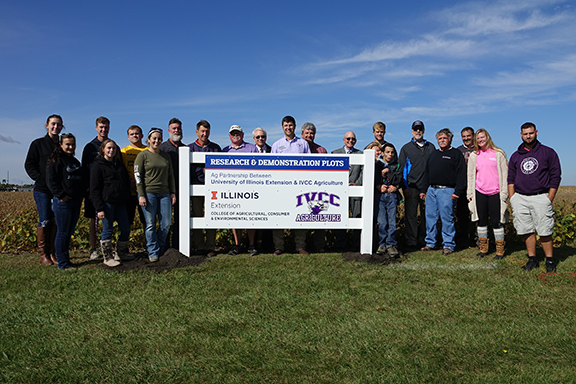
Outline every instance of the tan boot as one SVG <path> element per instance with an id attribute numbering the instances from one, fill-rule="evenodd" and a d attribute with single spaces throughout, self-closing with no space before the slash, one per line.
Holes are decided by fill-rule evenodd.
<path id="1" fill-rule="evenodd" d="M 46 239 L 47 237 L 47 228 L 39 226 L 37 228 L 37 241 L 38 249 L 40 256 L 41 260 L 41 264 L 48 266 L 54 264 L 50 259 L 47 253 Z"/>
<path id="2" fill-rule="evenodd" d="M 127 261 L 134 260 L 135 258 L 131 253 L 130 255 L 129 246 L 129 242 L 125 241 L 117 241 L 116 251 L 114 255 L 114 259 L 118 261 Z"/>
<path id="3" fill-rule="evenodd" d="M 503 259 L 504 258 L 505 248 L 505 241 L 503 240 L 496 240 L 496 254 L 494 258 L 494 259 L 499 260 Z"/>
<path id="4" fill-rule="evenodd" d="M 488 252 L 489 247 L 489 243 L 487 238 L 480 238 L 478 239 L 479 251 L 480 251 L 477 255 L 477 256 L 482 258 L 486 256 Z"/>
<path id="5" fill-rule="evenodd" d="M 113 249 L 112 251 L 111 241 L 109 240 L 105 240 L 101 241 L 101 248 L 105 265 L 109 267 L 115 267 L 120 265 L 121 263 L 118 261 L 114 260 Z"/>

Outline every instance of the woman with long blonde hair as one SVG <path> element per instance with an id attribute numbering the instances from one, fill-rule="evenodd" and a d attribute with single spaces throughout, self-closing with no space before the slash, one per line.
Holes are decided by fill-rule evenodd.
<path id="1" fill-rule="evenodd" d="M 494 144 L 490 135 L 486 129 L 482 128 L 476 131 L 474 138 L 474 150 L 470 155 L 468 163 L 467 179 L 467 198 L 469 202 L 469 208 L 472 214 L 471 221 L 478 221 L 478 240 L 479 250 L 478 257 L 485 257 L 489 250 L 488 231 L 488 222 L 492 224 L 496 246 L 496 254 L 495 259 L 503 259 L 505 250 L 504 229 L 503 225 L 507 220 L 508 213 L 507 208 L 508 191 L 507 186 L 508 164 L 505 152 Z"/>

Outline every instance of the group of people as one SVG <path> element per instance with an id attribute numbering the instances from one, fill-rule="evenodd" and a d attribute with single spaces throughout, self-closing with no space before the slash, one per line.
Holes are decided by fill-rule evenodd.
<path id="1" fill-rule="evenodd" d="M 375 186 L 377 203 L 375 213 L 378 228 L 379 242 L 377 253 L 398 256 L 396 236 L 396 213 L 399 199 L 404 198 L 405 216 L 405 237 L 407 250 L 432 251 L 441 247 L 443 255 L 449 255 L 459 248 L 467 248 L 470 244 L 470 222 L 476 223 L 476 233 L 479 257 L 485 257 L 489 250 L 489 223 L 492 227 L 496 248 L 495 260 L 503 259 L 505 251 L 504 223 L 508 220 L 508 198 L 512 208 L 516 232 L 524 238 L 529 260 L 522 268 L 527 271 L 538 267 L 536 255 L 536 234 L 538 234 L 545 254 L 547 272 L 553 272 L 557 269 L 553 257 L 552 237 L 554 221 L 552 204 L 561 180 L 561 169 L 558 154 L 551 148 L 543 145 L 537 140 L 538 132 L 534 123 L 527 122 L 520 127 L 522 143 L 508 161 L 505 152 L 494 144 L 489 132 L 483 128 L 476 131 L 468 126 L 461 130 L 462 145 L 457 148 L 452 147 L 453 133 L 447 128 L 441 129 L 435 135 L 438 147 L 424 139 L 425 126 L 422 121 L 417 120 L 412 125 L 412 139 L 402 147 L 397 159 L 394 146 L 384 140 L 385 125 L 379 122 L 374 125 L 375 141 L 366 147 L 375 150 L 376 156 Z M 438 247 L 438 224 L 440 220 L 442 245 Z M 403 192 L 403 196 L 398 193 L 400 188 Z"/>
<path id="2" fill-rule="evenodd" d="M 424 139 L 425 125 L 418 119 L 412 125 L 412 139 L 397 152 L 394 145 L 384 140 L 386 125 L 380 121 L 373 125 L 374 141 L 364 148 L 375 150 L 375 196 L 374 219 L 378 235 L 377 253 L 398 257 L 397 226 L 397 206 L 404 200 L 406 251 L 430 251 L 440 248 L 445 255 L 470 245 L 470 221 L 475 222 L 479 257 L 487 256 L 489 248 L 488 224 L 493 228 L 497 260 L 505 257 L 504 226 L 508 215 L 507 202 L 509 197 L 518 234 L 524 236 L 529 260 L 523 268 L 529 270 L 537 267 L 536 238 L 538 233 L 546 258 L 546 269 L 555 272 L 551 234 L 554 226 L 552 203 L 561 179 L 560 163 L 557 153 L 537 140 L 538 131 L 532 122 L 521 126 L 522 143 L 508 162 L 503 150 L 495 146 L 487 130 L 468 127 L 461 130 L 462 146 L 452 147 L 453 133 L 445 127 L 436 133 L 437 146 Z M 70 240 L 79 218 L 81 205 L 84 198 L 84 216 L 89 219 L 90 259 L 99 259 L 97 231 L 98 221 L 102 221 L 100 248 L 105 264 L 112 268 L 133 257 L 128 250 L 130 228 L 137 213 L 145 228 L 146 244 L 149 261 L 154 263 L 170 247 L 178 248 L 178 148 L 183 146 L 182 122 L 175 117 L 168 122 L 168 140 L 163 141 L 163 129 L 151 128 L 147 135 L 148 146 L 144 145 L 142 129 L 134 124 L 126 131 L 130 144 L 122 149 L 109 137 L 110 121 L 105 117 L 96 118 L 97 136 L 83 148 L 82 163 L 75 158 L 76 141 L 73 133 L 60 134 L 64 127 L 61 115 L 50 115 L 46 123 L 47 135 L 32 142 L 25 163 L 26 171 L 35 182 L 33 193 L 39 216 L 37 235 L 41 263 L 45 265 L 57 264 L 61 270 L 75 269 L 69 258 Z M 301 137 L 296 136 L 296 121 L 291 115 L 282 119 L 283 137 L 269 146 L 264 128 L 252 130 L 253 144 L 245 141 L 242 126 L 232 125 L 229 129 L 230 144 L 223 148 L 209 140 L 211 127 L 209 121 L 201 120 L 196 124 L 196 140 L 187 146 L 193 152 L 262 153 L 328 153 L 326 149 L 315 142 L 317 128 L 311 123 L 302 124 Z M 216 229 L 194 229 L 192 234 L 193 252 L 211 257 L 216 255 Z M 263 230 L 263 241 L 271 237 L 274 256 L 284 253 L 284 229 Z M 357 155 L 364 152 L 356 148 L 355 132 L 347 131 L 343 139 L 344 145 L 331 153 Z M 307 256 L 306 229 L 293 229 L 296 251 Z M 361 185 L 364 177 L 362 165 L 350 165 L 348 185 Z M 191 164 L 191 184 L 205 184 L 204 164 Z M 191 205 L 192 217 L 202 217 L 204 213 L 204 198 L 193 195 Z M 335 230 L 335 251 L 347 250 L 347 230 Z M 325 244 L 325 231 L 315 229 L 312 238 L 315 251 L 323 251 Z M 360 217 L 362 198 L 349 198 L 350 217 Z M 234 245 L 228 254 L 241 253 L 242 229 L 233 229 Z M 256 230 L 247 230 L 249 254 L 257 255 Z M 351 230 L 351 248 L 359 247 L 360 230 Z M 111 244 L 113 222 L 118 222 L 119 235 L 115 248 Z M 442 245 L 437 247 L 438 224 L 440 220 Z"/>

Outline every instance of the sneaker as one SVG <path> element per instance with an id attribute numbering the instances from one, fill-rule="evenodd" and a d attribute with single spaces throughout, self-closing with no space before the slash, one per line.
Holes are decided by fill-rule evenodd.
<path id="1" fill-rule="evenodd" d="M 277 256 L 282 254 L 283 252 L 282 250 L 278 249 L 276 249 L 273 254 L 273 255 Z"/>
<path id="2" fill-rule="evenodd" d="M 425 246 L 421 248 L 420 251 L 425 251 L 425 252 L 429 251 L 433 251 L 434 249 L 434 248 L 429 246 Z"/>
<path id="3" fill-rule="evenodd" d="M 99 253 L 98 249 L 94 248 L 90 250 L 90 257 L 89 255 L 90 260 L 94 260 L 99 258 L 100 257 L 100 253 Z"/>
<path id="4" fill-rule="evenodd" d="M 527 263 L 522 267 L 523 270 L 528 271 L 539 267 L 539 263 L 536 259 L 535 257 L 529 257 L 529 259 Z"/>
<path id="5" fill-rule="evenodd" d="M 77 268 L 71 265 L 71 266 L 66 267 L 60 270 L 63 271 L 69 271 L 67 272 L 76 271 L 77 269 Z"/>
<path id="6" fill-rule="evenodd" d="M 379 245 L 377 252 L 375 252 L 379 255 L 384 255 L 387 251 L 387 249 L 385 245 L 381 245 L 380 247 Z"/>
<path id="7" fill-rule="evenodd" d="M 258 250 L 253 246 L 249 246 L 248 251 L 248 252 L 251 256 L 255 256 L 259 254 Z"/>
<path id="8" fill-rule="evenodd" d="M 399 253 L 397 249 L 394 245 L 387 247 L 387 251 L 390 256 L 394 258 L 397 258 L 399 255 Z"/>
<path id="9" fill-rule="evenodd" d="M 214 251 L 208 251 L 208 254 L 207 252 L 206 257 L 210 258 L 213 257 L 217 256 L 217 253 Z"/>
<path id="10" fill-rule="evenodd" d="M 442 254 L 445 255 L 449 255 L 453 253 L 454 252 L 453 250 L 448 248 L 444 248 Z"/>
<path id="11" fill-rule="evenodd" d="M 149 261 L 152 262 L 157 262 L 159 259 L 159 257 L 157 256 L 149 256 Z"/>
<path id="12" fill-rule="evenodd" d="M 546 272 L 549 273 L 555 273 L 556 271 L 556 266 L 553 260 L 547 260 L 546 263 Z"/>
<path id="13" fill-rule="evenodd" d="M 228 255 L 238 255 L 240 252 L 240 247 L 237 245 L 235 245 L 228 253 Z"/>

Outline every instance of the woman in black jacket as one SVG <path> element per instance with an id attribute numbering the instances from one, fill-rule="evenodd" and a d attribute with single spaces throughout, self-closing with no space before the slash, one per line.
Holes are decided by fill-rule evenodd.
<path id="1" fill-rule="evenodd" d="M 53 196 L 46 183 L 46 170 L 48 157 L 51 155 L 58 143 L 58 136 L 64 127 L 62 118 L 58 115 L 52 115 L 47 118 L 45 127 L 47 131 L 46 135 L 33 141 L 30 146 L 25 162 L 25 169 L 30 178 L 34 181 L 34 185 L 33 196 L 37 207 L 39 218 L 37 229 L 37 240 L 38 248 L 42 265 L 51 265 L 57 262 L 54 245 L 54 241 L 56 234 L 55 218 L 51 206 Z"/>
<path id="2" fill-rule="evenodd" d="M 74 156 L 76 145 L 75 137 L 70 133 L 60 135 L 60 143 L 48 159 L 46 175 L 46 183 L 53 196 L 53 201 L 52 208 L 54 212 L 57 226 L 57 232 L 55 240 L 55 246 L 58 268 L 64 270 L 72 270 L 76 269 L 70 261 L 69 250 L 71 238 L 79 217 L 81 204 L 85 188 L 82 169 L 80 163 Z"/>
<path id="3" fill-rule="evenodd" d="M 128 250 L 130 227 L 126 208 L 126 204 L 130 195 L 130 181 L 128 173 L 123 163 L 118 146 L 113 140 L 107 139 L 102 143 L 99 154 L 93 164 L 90 174 L 90 199 L 93 203 L 97 213 L 97 217 L 102 221 L 102 228 L 101 247 L 104 258 L 104 264 L 110 267 L 120 266 L 120 260 L 132 260 Z M 120 233 L 117 244 L 116 252 L 113 251 L 111 243 L 113 225 L 114 221 L 118 222 Z"/>

